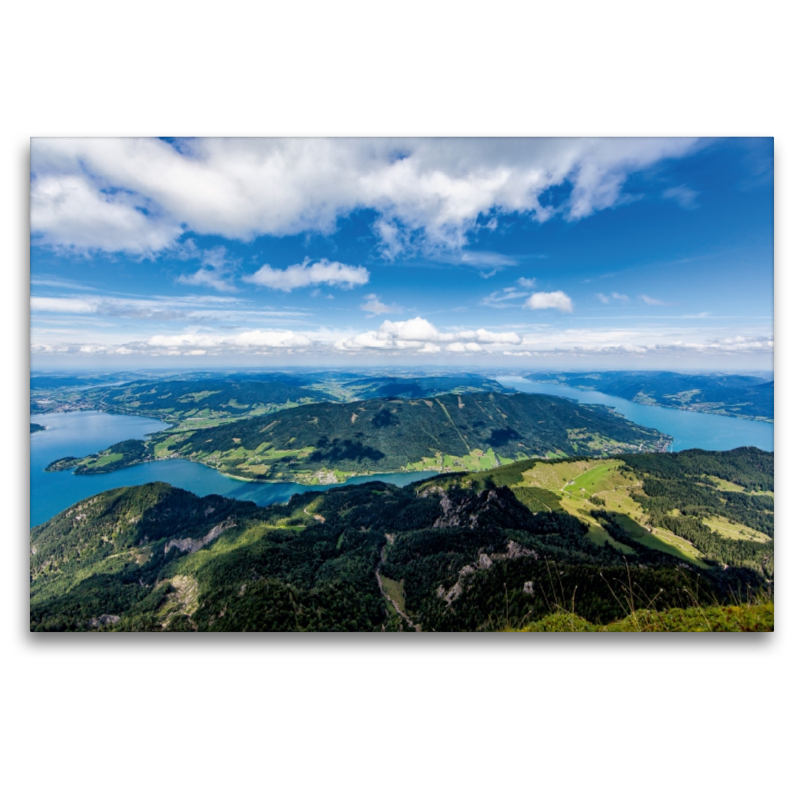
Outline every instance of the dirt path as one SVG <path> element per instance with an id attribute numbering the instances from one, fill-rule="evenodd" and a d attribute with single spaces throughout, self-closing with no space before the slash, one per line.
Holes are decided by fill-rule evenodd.
<path id="1" fill-rule="evenodd" d="M 313 514 L 308 511 L 306 506 L 303 510 L 305 514 L 313 518 L 317 521 L 321 523 L 325 523 L 325 518 L 318 514 Z"/>
<path id="2" fill-rule="evenodd" d="M 388 595 L 384 588 L 380 571 L 380 566 L 385 562 L 388 543 L 381 549 L 381 559 L 375 571 L 375 575 L 382 595 L 392 606 L 400 617 L 413 629 L 418 632 L 421 632 L 421 626 L 414 623 L 408 615 L 403 611 L 399 607 L 395 600 Z"/>

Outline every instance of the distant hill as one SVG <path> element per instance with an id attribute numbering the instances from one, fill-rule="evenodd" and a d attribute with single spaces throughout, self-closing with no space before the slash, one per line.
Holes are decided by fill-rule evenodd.
<path id="1" fill-rule="evenodd" d="M 240 416 L 263 413 L 298 404 L 330 399 L 326 393 L 302 386 L 273 380 L 237 382 L 226 380 L 166 380 L 155 382 L 136 382 L 123 385 L 89 390 L 83 394 L 84 401 L 93 403 L 96 407 L 121 413 L 158 417 L 171 422 L 200 417 L 212 419 L 216 416 Z"/>
<path id="2" fill-rule="evenodd" d="M 288 503 L 265 508 L 212 495 L 202 498 L 163 483 L 111 490 L 82 501 L 31 530 L 31 630 L 230 630 L 389 630 L 771 630 L 773 617 L 768 579 L 772 580 L 771 495 L 758 487 L 772 484 L 772 455 L 750 447 L 727 453 L 692 451 L 601 460 L 524 461 L 485 472 L 443 475 L 401 488 L 376 481 L 294 496 Z"/>
<path id="3" fill-rule="evenodd" d="M 646 405 L 656 405 L 700 412 L 737 416 L 767 421 L 774 420 L 774 382 L 753 376 L 733 375 L 696 375 L 668 372 L 645 372 L 614 371 L 608 372 L 574 373 L 532 373 L 525 376 L 528 380 L 555 383 L 581 389 L 594 390 Z"/>
<path id="4" fill-rule="evenodd" d="M 366 399 L 382 397 L 422 398 L 447 393 L 464 393 L 487 392 L 506 393 L 510 391 L 495 380 L 472 374 L 459 374 L 461 375 L 448 376 L 381 378 L 361 378 L 344 383 L 344 387 L 352 391 L 360 398 Z"/>
<path id="5" fill-rule="evenodd" d="M 235 372 L 231 373 L 195 372 L 154 377 L 125 373 L 102 375 L 31 376 L 31 413 L 46 413 L 50 411 L 100 410 L 129 414 L 155 416 L 172 423 L 190 420 L 216 421 L 266 413 L 304 403 L 328 400 L 347 401 L 377 397 L 399 397 L 416 398 L 451 392 L 510 392 L 496 381 L 468 373 L 440 376 L 399 377 L 366 375 L 352 372 L 319 371 L 315 372 Z"/>
<path id="6" fill-rule="evenodd" d="M 128 442 L 82 460 L 62 460 L 53 464 L 50 469 L 78 468 L 83 473 L 106 471 L 153 458 L 183 457 L 198 461 L 238 477 L 267 480 L 292 480 L 310 484 L 339 482 L 349 475 L 429 469 L 442 470 L 488 468 L 532 456 L 601 455 L 664 450 L 671 439 L 652 429 L 641 427 L 602 407 L 582 406 L 569 400 L 545 395 L 479 393 L 458 395 L 452 394 L 420 399 L 375 399 L 349 403 L 319 403 L 283 410 L 271 415 L 184 432 L 169 430 L 153 436 L 141 452 Z"/>

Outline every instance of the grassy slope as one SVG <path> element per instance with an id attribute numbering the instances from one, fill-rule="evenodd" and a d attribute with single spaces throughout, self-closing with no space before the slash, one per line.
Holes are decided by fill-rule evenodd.
<path id="1" fill-rule="evenodd" d="M 578 495 L 587 487 L 610 496 L 635 486 L 635 479 L 617 459 L 606 462 L 516 463 L 484 473 L 443 476 L 403 488 L 374 483 L 294 497 L 287 505 L 264 508 L 219 497 L 200 498 L 164 484 L 113 490 L 83 501 L 31 531 L 31 627 L 40 630 L 101 628 L 127 630 L 393 630 L 414 627 L 430 630 L 499 630 L 535 621 L 556 630 L 552 615 L 568 607 L 589 624 L 607 629 L 653 628 L 675 607 L 703 607 L 699 612 L 670 617 L 672 628 L 695 629 L 734 588 L 730 572 L 689 568 L 647 542 L 637 522 L 630 517 L 623 548 L 597 520 L 584 514 L 593 505 Z M 596 524 L 613 546 L 597 547 L 580 519 Z M 618 623 L 620 607 L 646 609 L 632 621 Z M 725 614 L 729 627 L 744 626 L 740 615 Z M 757 575 L 742 572 L 746 585 L 761 586 Z M 551 487 L 533 485 L 532 475 Z M 552 485 L 563 480 L 569 490 Z M 570 616 L 569 626 L 583 625 Z"/>
<path id="2" fill-rule="evenodd" d="M 134 383 L 116 387 L 89 390 L 84 396 L 104 409 L 130 414 L 153 416 L 173 423 L 193 420 L 227 419 L 262 414 L 303 403 L 323 400 L 327 398 L 323 392 L 278 381 L 250 382 L 234 382 L 222 380 L 173 380 L 154 383 Z"/>
<path id="3" fill-rule="evenodd" d="M 194 431 L 168 430 L 151 438 L 151 457 L 183 457 L 199 461 L 236 477 L 271 480 L 292 480 L 309 484 L 335 482 L 351 475 L 433 468 L 438 470 L 483 469 L 523 458 L 555 452 L 562 454 L 606 455 L 616 453 L 660 450 L 669 440 L 656 431 L 635 425 L 602 408 L 581 406 L 567 400 L 542 395 L 481 393 L 417 399 L 380 399 L 341 404 L 325 403 L 301 406 L 261 417 Z"/>
<path id="4" fill-rule="evenodd" d="M 618 621 L 605 625 L 595 625 L 576 615 L 566 612 L 553 614 L 520 629 L 507 629 L 511 632 L 770 632 L 774 631 L 774 604 L 769 602 L 735 606 L 711 606 L 682 609 L 672 609 L 658 612 L 646 610 L 637 611 Z"/>
<path id="5" fill-rule="evenodd" d="M 689 455 L 673 454 L 605 459 L 600 463 L 593 460 L 573 460 L 554 462 L 530 461 L 478 474 L 472 473 L 450 480 L 462 485 L 486 485 L 490 482 L 511 487 L 518 499 L 534 511 L 544 510 L 542 496 L 531 493 L 545 491 L 558 501 L 559 506 L 588 526 L 587 536 L 598 545 L 608 544 L 628 556 L 634 553 L 630 541 L 617 541 L 601 519 L 596 518 L 597 509 L 602 508 L 633 542 L 681 559 L 700 569 L 707 569 L 706 553 L 690 541 L 666 527 L 652 524 L 651 516 L 641 503 L 642 479 L 652 469 L 662 476 L 672 474 L 677 478 L 692 472 L 692 464 L 699 461 L 694 471 L 716 470 L 730 476 L 738 468 L 743 479 L 755 484 L 772 485 L 772 454 L 759 453 L 754 456 L 745 449 L 719 454 L 702 454 L 699 459 L 691 454 L 702 451 L 686 451 Z M 669 514 L 680 520 L 683 511 L 701 515 L 697 518 L 723 539 L 748 541 L 772 547 L 771 535 L 720 515 L 705 516 L 692 506 L 674 502 Z M 715 502 L 725 503 L 731 487 L 744 496 L 771 498 L 771 493 L 746 489 L 722 478 L 702 473 L 708 483 L 697 487 L 698 491 L 711 492 Z M 770 511 L 761 514 L 761 521 L 769 522 Z M 639 467 L 636 472 L 629 468 L 630 461 Z"/>

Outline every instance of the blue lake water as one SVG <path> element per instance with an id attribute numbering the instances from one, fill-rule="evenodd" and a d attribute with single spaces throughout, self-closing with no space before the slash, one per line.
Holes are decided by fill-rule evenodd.
<path id="1" fill-rule="evenodd" d="M 582 390 L 550 383 L 533 382 L 517 376 L 503 375 L 494 378 L 503 385 L 521 391 L 567 397 L 583 403 L 610 406 L 632 422 L 656 429 L 673 437 L 674 441 L 671 450 L 675 452 L 686 449 L 727 450 L 745 446 L 754 446 L 766 451 L 774 451 L 774 425 L 768 423 L 719 415 L 700 413 L 638 404 L 599 392 Z"/>
<path id="2" fill-rule="evenodd" d="M 63 414 L 33 415 L 30 420 L 46 426 L 47 430 L 31 434 L 30 494 L 31 526 L 40 524 L 76 502 L 107 489 L 163 481 L 200 495 L 217 494 L 263 505 L 285 501 L 297 493 L 332 488 L 332 485 L 311 487 L 294 483 L 246 482 L 227 477 L 204 465 L 178 459 L 143 464 L 106 474 L 77 476 L 70 472 L 44 472 L 45 466 L 57 459 L 69 456 L 80 457 L 96 452 L 124 439 L 140 439 L 168 427 L 157 419 L 88 411 Z M 496 378 L 503 385 L 522 391 L 567 397 L 583 403 L 611 406 L 634 423 L 657 429 L 674 437 L 673 451 L 694 448 L 726 450 L 742 446 L 755 446 L 771 452 L 774 448 L 774 427 L 770 423 L 642 405 L 598 392 L 580 390 L 553 384 L 532 382 L 516 376 L 503 375 Z M 358 477 L 349 479 L 346 486 L 378 479 L 401 486 L 437 473 L 412 472 Z"/>
<path id="3" fill-rule="evenodd" d="M 30 526 L 40 524 L 80 500 L 109 489 L 143 484 L 154 481 L 163 481 L 200 495 L 217 494 L 241 500 L 251 501 L 263 506 L 288 500 L 293 494 L 329 489 L 337 485 L 309 486 L 286 482 L 282 483 L 249 482 L 232 479 L 204 465 L 180 459 L 147 463 L 100 475 L 75 475 L 71 472 L 45 472 L 43 468 L 57 459 L 69 456 L 80 457 L 96 452 L 125 439 L 142 439 L 169 426 L 156 419 L 88 411 L 59 414 L 32 415 L 29 420 L 46 426 L 46 430 L 31 434 L 30 493 Z M 407 472 L 350 478 L 345 485 L 351 485 L 379 479 L 400 486 L 437 474 L 433 472 Z"/>

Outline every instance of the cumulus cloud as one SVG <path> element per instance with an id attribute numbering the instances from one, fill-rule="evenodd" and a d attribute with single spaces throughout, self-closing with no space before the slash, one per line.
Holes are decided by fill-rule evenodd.
<path id="1" fill-rule="evenodd" d="M 377 329 L 349 335 L 323 328 L 304 332 L 280 328 L 249 328 L 230 333 L 193 328 L 182 331 L 154 335 L 142 340 L 65 341 L 56 337 L 70 333 L 63 330 L 33 331 L 32 353 L 48 355 L 73 354 L 88 356 L 144 356 L 148 357 L 201 356 L 216 357 L 293 355 L 314 353 L 318 357 L 335 353 L 401 355 L 437 355 L 444 359 L 471 355 L 488 357 L 543 358 L 573 357 L 582 358 L 606 357 L 664 359 L 679 363 L 687 359 L 722 358 L 734 360 L 739 357 L 771 359 L 775 341 L 769 331 L 754 329 L 734 333 L 729 329 L 684 328 L 680 326 L 651 328 L 561 329 L 546 327 L 522 335 L 509 331 L 468 330 L 442 331 L 423 317 L 384 323 Z"/>
<path id="2" fill-rule="evenodd" d="M 525 303 L 525 307 L 535 310 L 539 310 L 552 308 L 565 312 L 573 312 L 572 302 L 569 296 L 562 291 L 555 291 L 553 292 L 537 292 L 532 294 Z"/>
<path id="3" fill-rule="evenodd" d="M 163 215 L 145 213 L 149 202 L 137 194 L 124 191 L 109 192 L 93 183 L 88 177 L 80 174 L 46 175 L 32 179 L 31 187 L 30 229 L 39 243 L 70 249 L 152 254 L 171 246 L 182 233 L 181 225 Z"/>
<path id="4" fill-rule="evenodd" d="M 521 213 L 542 222 L 558 214 L 574 221 L 632 199 L 623 190 L 629 175 L 666 159 L 682 157 L 702 144 L 685 138 L 601 139 L 527 138 L 499 139 L 194 139 L 172 144 L 156 139 L 115 139 L 39 138 L 32 140 L 31 229 L 36 242 L 77 249 L 148 254 L 175 245 L 186 230 L 248 242 L 261 235 L 286 236 L 305 232 L 334 233 L 339 218 L 364 207 L 377 212 L 374 230 L 388 259 L 417 246 L 444 253 L 463 250 L 475 229 L 495 227 L 497 214 Z M 547 190 L 557 186 L 566 189 L 566 199 L 558 205 L 547 205 Z"/>
<path id="5" fill-rule="evenodd" d="M 378 329 L 338 340 L 335 344 L 335 349 L 342 351 L 375 350 L 406 350 L 430 353 L 439 351 L 443 344 L 449 352 L 480 352 L 492 345 L 515 345 L 521 343 L 522 339 L 516 332 L 493 332 L 485 329 L 442 332 L 426 319 L 418 317 L 409 320 L 396 322 L 387 320 Z"/>
<path id="6" fill-rule="evenodd" d="M 283 270 L 273 268 L 269 265 L 263 265 L 254 275 L 246 276 L 243 280 L 259 285 L 286 292 L 290 292 L 295 289 L 323 284 L 348 288 L 368 283 L 370 275 L 367 269 L 329 261 L 325 259 L 313 263 L 306 259 L 303 263 L 290 266 Z"/>
<path id="7" fill-rule="evenodd" d="M 380 314 L 402 312 L 402 308 L 394 304 L 388 305 L 382 302 L 376 294 L 370 294 L 365 296 L 365 302 L 359 307 L 363 310 L 369 312 L 370 317 Z"/>

